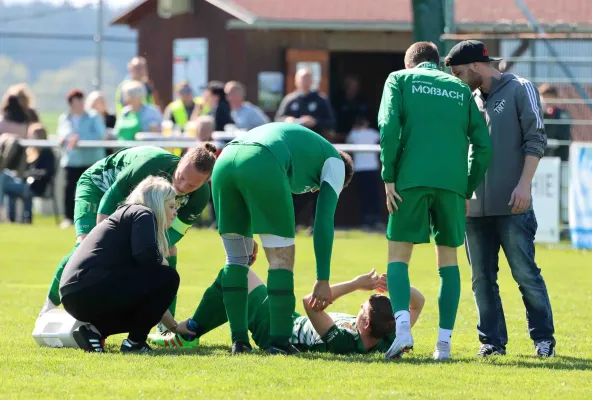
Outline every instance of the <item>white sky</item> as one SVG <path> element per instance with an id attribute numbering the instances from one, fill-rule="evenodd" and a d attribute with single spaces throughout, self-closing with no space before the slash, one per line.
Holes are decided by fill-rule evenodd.
<path id="1" fill-rule="evenodd" d="M 63 0 L 4 0 L 4 3 L 8 5 L 13 4 L 23 4 L 42 3 L 46 3 L 58 5 L 64 4 L 67 1 Z M 104 3 L 112 7 L 118 8 L 126 7 L 137 1 L 135 0 L 104 0 Z M 68 0 L 69 3 L 77 7 L 86 5 L 91 4 L 97 4 L 99 0 Z"/>

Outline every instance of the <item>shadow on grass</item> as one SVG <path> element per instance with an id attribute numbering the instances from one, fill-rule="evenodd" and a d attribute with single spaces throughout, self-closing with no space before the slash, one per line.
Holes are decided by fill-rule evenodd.
<path id="1" fill-rule="evenodd" d="M 428 355 L 406 355 L 402 358 L 394 360 L 384 360 L 381 353 L 348 355 L 339 355 L 326 353 L 304 352 L 293 358 L 315 361 L 323 361 L 335 363 L 356 364 L 399 364 L 408 365 L 473 364 L 477 366 L 484 365 L 498 367 L 515 367 L 531 369 L 560 370 L 592 371 L 592 359 L 567 356 L 560 356 L 550 359 L 541 359 L 534 356 L 496 356 L 484 359 L 473 357 L 455 358 L 444 361 L 437 361 Z M 193 356 L 230 356 L 231 347 L 223 345 L 208 345 L 190 349 L 174 348 L 157 348 L 149 356 L 160 357 Z M 253 355 L 262 356 L 266 355 L 265 350 L 255 349 Z"/>

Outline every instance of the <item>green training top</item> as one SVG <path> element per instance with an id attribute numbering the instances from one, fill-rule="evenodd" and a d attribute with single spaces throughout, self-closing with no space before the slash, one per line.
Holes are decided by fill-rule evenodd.
<path id="1" fill-rule="evenodd" d="M 440 70 L 437 64 L 426 62 L 414 68 L 398 71 L 390 74 L 385 83 L 378 119 L 381 136 L 380 142 L 383 180 L 387 183 L 395 183 L 398 190 L 416 187 L 431 187 L 453 191 L 469 199 L 484 177 L 491 158 L 491 143 L 487 127 L 468 86 L 461 80 Z M 472 144 L 469 158 L 469 144 Z"/>
<path id="2" fill-rule="evenodd" d="M 373 348 L 369 350 L 365 350 L 356 325 L 356 316 L 340 313 L 328 313 L 335 324 L 326 334 L 321 337 L 314 328 L 308 317 L 302 316 L 297 318 L 294 322 L 290 343 L 302 350 L 333 353 L 338 354 L 362 354 L 370 352 L 386 352 L 390 347 L 394 339 L 394 333 L 384 338 Z"/>
<path id="3" fill-rule="evenodd" d="M 139 146 L 121 150 L 97 162 L 87 170 L 92 182 L 104 193 L 98 208 L 98 213 L 109 215 L 113 213 L 117 207 L 142 180 L 151 175 L 164 177 L 171 183 L 173 174 L 179 162 L 180 158 L 161 148 L 150 146 Z M 179 204 L 178 214 L 169 232 L 169 241 L 171 245 L 177 242 L 190 228 L 199 217 L 203 210 L 208 204 L 210 193 L 209 185 L 205 184 L 195 191 L 188 194 L 177 196 Z"/>
<path id="4" fill-rule="evenodd" d="M 234 140 L 228 145 L 256 145 L 264 147 L 273 154 L 287 175 L 292 193 L 299 194 L 319 190 L 315 219 L 313 240 L 317 265 L 317 280 L 328 280 L 330 276 L 330 266 L 334 234 L 334 216 L 336 209 L 339 195 L 343 188 L 345 177 L 345 168 L 344 163 L 335 147 L 325 139 L 313 131 L 299 125 L 291 123 L 270 123 L 254 129 Z"/>

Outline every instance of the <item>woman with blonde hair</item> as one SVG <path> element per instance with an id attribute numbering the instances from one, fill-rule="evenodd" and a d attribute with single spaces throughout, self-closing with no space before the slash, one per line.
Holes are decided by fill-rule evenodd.
<path id="1" fill-rule="evenodd" d="M 168 255 L 167 231 L 177 214 L 176 193 L 172 185 L 165 178 L 149 176 L 137 185 L 117 211 L 93 229 L 73 254 L 63 272 L 60 282 L 60 297 L 66 311 L 79 321 L 91 323 L 97 331 L 83 325 L 74 335 L 83 349 L 94 352 L 103 352 L 104 339 L 108 336 L 119 333 L 129 333 L 128 338 L 123 341 L 120 351 L 142 353 L 152 351 L 146 343 L 148 333 L 160 320 L 170 331 L 191 335 L 184 322 L 177 324 L 167 309 L 175 297 L 179 284 L 179 275 L 174 269 L 169 267 L 165 259 Z"/>

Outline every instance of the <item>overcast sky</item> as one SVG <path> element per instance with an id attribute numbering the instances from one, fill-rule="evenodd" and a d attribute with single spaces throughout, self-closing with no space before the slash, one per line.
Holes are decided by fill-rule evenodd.
<path id="1" fill-rule="evenodd" d="M 3 0 L 5 4 L 9 5 L 12 4 L 21 4 L 42 3 L 46 3 L 60 5 L 64 4 L 67 1 L 61 0 Z M 119 8 L 126 7 L 132 4 L 138 0 L 104 0 L 105 4 L 109 4 L 111 7 L 115 7 Z M 84 6 L 90 4 L 97 4 L 99 0 L 69 0 L 69 3 L 75 6 Z"/>

